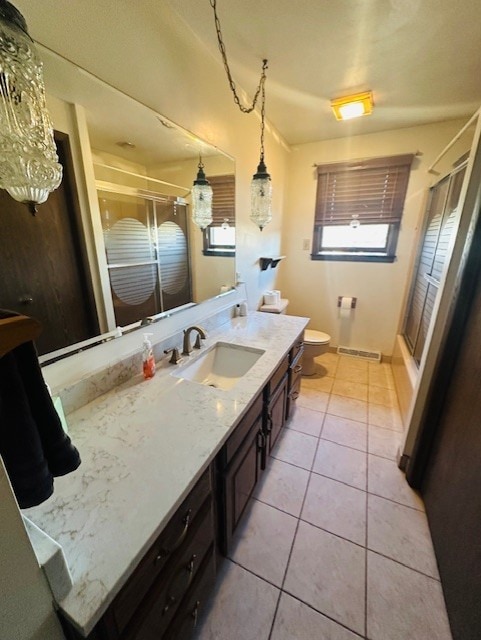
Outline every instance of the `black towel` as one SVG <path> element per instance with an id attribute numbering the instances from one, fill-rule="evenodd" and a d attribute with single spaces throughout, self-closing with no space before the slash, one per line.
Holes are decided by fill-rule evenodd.
<path id="1" fill-rule="evenodd" d="M 21 509 L 39 505 L 53 494 L 53 477 L 64 475 L 75 470 L 81 463 L 79 453 L 64 430 L 43 378 L 33 342 L 26 342 L 0 358 L 0 452 Z"/>

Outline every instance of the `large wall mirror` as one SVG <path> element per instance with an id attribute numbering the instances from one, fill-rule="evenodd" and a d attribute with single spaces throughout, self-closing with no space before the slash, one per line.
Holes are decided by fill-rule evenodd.
<path id="1" fill-rule="evenodd" d="M 4 281 L 0 293 L 0 307 L 13 310 L 38 318 L 45 328 L 37 346 L 41 355 L 61 350 L 73 344 L 91 341 L 98 335 L 119 333 L 161 318 L 167 313 L 201 302 L 230 290 L 235 283 L 235 165 L 230 157 L 177 126 L 160 115 L 43 47 L 39 47 L 44 66 L 48 107 L 53 121 L 60 160 L 64 168 L 64 181 L 33 218 L 24 206 L 12 200 L 6 192 L 1 191 L 2 229 L 0 236 L 0 267 Z M 213 189 L 214 223 L 203 232 L 191 222 L 190 191 L 197 172 L 200 155 Z"/>

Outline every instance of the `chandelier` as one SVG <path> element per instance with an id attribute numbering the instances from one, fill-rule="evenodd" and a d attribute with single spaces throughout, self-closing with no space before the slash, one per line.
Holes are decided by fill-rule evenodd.
<path id="1" fill-rule="evenodd" d="M 46 106 L 44 81 L 41 62 L 34 44 L 28 33 L 25 20 L 20 12 L 7 0 L 0 0 L 0 188 L 5 189 L 15 200 L 27 204 L 32 214 L 36 213 L 37 205 L 46 201 L 50 192 L 59 187 L 62 177 L 62 168 L 58 161 L 51 122 Z"/>

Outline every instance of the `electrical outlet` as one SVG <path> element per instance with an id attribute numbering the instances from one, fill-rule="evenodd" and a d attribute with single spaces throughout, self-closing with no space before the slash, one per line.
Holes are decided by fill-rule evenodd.
<path id="1" fill-rule="evenodd" d="M 305 251 L 309 251 L 310 249 L 310 239 L 303 239 L 302 249 Z"/>

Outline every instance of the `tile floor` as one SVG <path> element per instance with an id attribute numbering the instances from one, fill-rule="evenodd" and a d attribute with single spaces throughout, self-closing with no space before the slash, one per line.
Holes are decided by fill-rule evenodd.
<path id="1" fill-rule="evenodd" d="M 318 359 L 318 375 L 303 380 L 296 411 L 283 433 L 240 526 L 231 556 L 222 566 L 210 607 L 195 640 L 354 640 L 359 637 L 374 640 L 447 640 L 451 638 L 439 577 L 422 500 L 407 484 L 394 460 L 403 435 L 390 365 L 373 363 L 328 353 Z"/>

